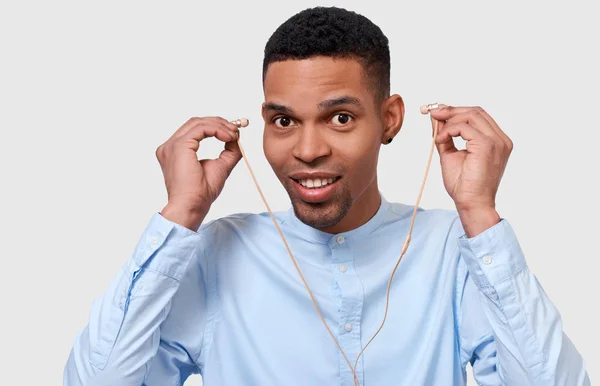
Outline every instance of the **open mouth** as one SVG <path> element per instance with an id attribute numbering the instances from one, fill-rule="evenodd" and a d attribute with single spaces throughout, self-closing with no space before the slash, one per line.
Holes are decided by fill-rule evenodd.
<path id="1" fill-rule="evenodd" d="M 334 177 L 332 178 L 320 178 L 300 179 L 296 179 L 292 178 L 295 182 L 299 184 L 305 188 L 310 189 L 324 188 L 329 185 L 337 181 L 340 177 Z"/>
<path id="2" fill-rule="evenodd" d="M 333 177 L 325 176 L 310 176 L 310 178 L 301 175 L 300 178 L 290 178 L 295 182 L 292 184 L 296 197 L 307 203 L 322 203 L 332 199 L 335 195 L 337 190 L 338 182 L 341 178 L 340 176 Z"/>

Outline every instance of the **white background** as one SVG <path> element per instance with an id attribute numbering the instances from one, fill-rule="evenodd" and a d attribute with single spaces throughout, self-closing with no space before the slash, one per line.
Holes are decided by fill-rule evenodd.
<path id="1" fill-rule="evenodd" d="M 516 143 L 497 200 L 499 213 L 513 224 L 532 269 L 563 316 L 564 328 L 586 360 L 592 380 L 600 376 L 598 238 L 600 212 L 598 108 L 600 102 L 598 44 L 600 33 L 594 2 L 509 2 L 365 1 L 319 3 L 299 0 L 292 2 L 166 2 L 102 1 L 1 2 L 0 9 L 0 74 L 1 262 L 2 346 L 4 351 L 0 385 L 59 384 L 70 348 L 78 331 L 85 326 L 92 301 L 99 296 L 133 250 L 150 217 L 165 205 L 166 195 L 161 172 L 153 151 L 191 116 L 218 115 L 231 119 L 247 116 L 252 124 L 242 132 L 243 145 L 274 210 L 287 209 L 289 201 L 262 154 L 261 70 L 264 45 L 274 29 L 297 11 L 316 5 L 340 5 L 368 16 L 389 37 L 392 56 L 392 89 L 404 97 L 407 108 L 405 126 L 392 145 L 383 148 L 379 168 L 381 189 L 388 201 L 415 202 L 430 143 L 430 121 L 417 112 L 420 104 L 438 102 L 456 105 L 482 105 Z M 210 219 L 235 212 L 256 212 L 265 210 L 244 165 L 240 162 L 211 211 Z M 426 208 L 454 208 L 442 185 L 437 154 L 421 205 Z M 213 157 L 220 151 L 215 141 L 207 141 L 200 155 Z M 185 385 L 200 385 L 200 377 L 193 377 Z"/>

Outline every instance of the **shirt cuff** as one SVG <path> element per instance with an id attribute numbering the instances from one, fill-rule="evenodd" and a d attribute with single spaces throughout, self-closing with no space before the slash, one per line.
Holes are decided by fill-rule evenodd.
<path id="1" fill-rule="evenodd" d="M 501 221 L 473 238 L 468 238 L 464 233 L 458 240 L 459 250 L 467 265 L 469 271 L 476 285 L 481 289 L 485 289 L 493 286 L 511 277 L 526 267 L 526 263 L 524 255 L 519 244 L 515 233 L 507 220 L 501 218 Z"/>
<path id="2" fill-rule="evenodd" d="M 133 260 L 137 268 L 150 269 L 178 280 L 182 278 L 189 262 L 199 249 L 200 251 L 203 246 L 203 236 L 185 227 L 166 219 L 159 213 L 155 213 L 151 218 L 137 245 L 133 255 Z"/>

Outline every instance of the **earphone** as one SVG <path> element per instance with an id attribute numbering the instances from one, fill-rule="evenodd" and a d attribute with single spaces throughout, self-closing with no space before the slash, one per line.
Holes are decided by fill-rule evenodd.
<path id="1" fill-rule="evenodd" d="M 249 122 L 247 118 L 242 118 L 230 122 L 240 127 L 244 127 L 248 126 Z"/>
<path id="2" fill-rule="evenodd" d="M 360 386 L 356 373 L 356 368 L 361 355 L 382 329 L 386 320 L 389 306 L 389 299 L 392 280 L 402 258 L 406 252 L 409 246 L 413 229 L 418 206 L 422 196 L 430 167 L 433 155 L 435 144 L 435 139 L 438 133 L 439 121 L 433 119 L 433 137 L 427 164 L 424 176 L 414 208 L 408 233 L 401 250 L 400 255 L 389 278 L 386 294 L 386 302 L 384 315 L 380 326 L 359 353 L 353 367 L 342 348 L 327 324 L 321 312 L 309 286 L 301 271 L 280 227 L 275 218 L 265 198 L 249 163 L 240 141 L 240 137 L 238 137 L 237 142 L 243 158 L 255 185 L 265 205 L 274 224 L 278 231 L 294 265 L 304 285 L 323 324 L 338 348 L 353 374 L 355 386 Z M 421 114 L 428 114 L 430 111 L 439 107 L 437 103 L 420 106 L 420 110 Z M 247 118 L 241 118 L 230 122 L 241 128 L 248 126 L 249 122 Z"/>
<path id="3" fill-rule="evenodd" d="M 435 103 L 433 104 L 424 105 L 420 106 L 420 110 L 421 114 L 428 114 L 431 110 L 439 108 L 439 104 Z"/>

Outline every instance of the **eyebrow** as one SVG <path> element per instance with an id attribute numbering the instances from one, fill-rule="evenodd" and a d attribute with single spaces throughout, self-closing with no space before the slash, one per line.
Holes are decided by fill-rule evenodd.
<path id="1" fill-rule="evenodd" d="M 344 96 L 336 98 L 325 100 L 321 102 L 317 105 L 320 110 L 324 110 L 333 107 L 343 105 L 355 105 L 356 107 L 363 108 L 362 104 L 358 98 L 350 96 Z"/>
<path id="2" fill-rule="evenodd" d="M 265 110 L 269 110 L 277 112 L 289 114 L 293 114 L 294 110 L 290 107 L 273 103 L 271 102 L 267 102 L 269 103 L 265 103 L 264 108 Z"/>
<path id="3" fill-rule="evenodd" d="M 349 96 L 341 96 L 341 97 L 330 99 L 324 100 L 317 104 L 318 110 L 323 110 L 337 106 L 350 104 L 360 108 L 364 107 L 363 106 L 359 99 L 355 97 Z M 270 102 L 264 104 L 265 110 L 269 110 L 281 113 L 292 114 L 295 112 L 291 107 Z"/>

